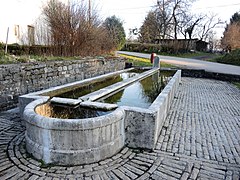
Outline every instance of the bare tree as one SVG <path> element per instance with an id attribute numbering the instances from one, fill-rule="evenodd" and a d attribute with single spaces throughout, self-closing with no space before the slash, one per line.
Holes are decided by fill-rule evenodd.
<path id="1" fill-rule="evenodd" d="M 46 45 L 46 46 L 51 44 L 50 39 L 51 39 L 50 34 L 50 30 L 48 26 L 46 24 L 43 18 L 43 16 L 40 16 L 36 21 L 34 25 L 35 29 L 35 38 L 36 44 L 41 45 Z"/>
<path id="2" fill-rule="evenodd" d="M 189 9 L 191 6 L 191 4 L 196 0 L 174 0 L 172 4 L 172 21 L 173 27 L 174 39 L 177 39 L 178 32 L 181 31 L 182 27 L 181 26 L 189 22 L 188 20 L 191 19 L 191 14 L 189 14 Z"/>
<path id="3" fill-rule="evenodd" d="M 190 41 L 192 39 L 193 33 L 193 32 L 195 28 L 201 20 L 203 17 L 201 17 L 195 20 L 186 28 L 184 32 L 185 32 L 185 40 L 187 35 L 188 34 Z"/>
<path id="4" fill-rule="evenodd" d="M 206 15 L 201 18 L 201 22 L 198 25 L 196 29 L 198 37 L 199 37 L 199 39 L 204 41 L 208 40 L 209 36 L 211 33 L 211 32 L 217 25 L 222 24 L 222 22 L 219 18 L 218 19 L 216 14 L 208 14 L 210 15 Z"/>
<path id="5" fill-rule="evenodd" d="M 171 25 L 172 17 L 172 12 L 171 8 L 172 2 L 171 0 L 158 0 L 157 3 L 157 8 L 155 10 L 156 18 L 158 26 L 158 31 L 160 32 L 159 37 L 160 35 L 160 39 L 165 39 L 170 37 L 171 35 L 172 29 Z"/>
<path id="6" fill-rule="evenodd" d="M 44 5 L 43 10 L 42 17 L 37 21 L 36 26 L 36 43 L 43 45 L 47 45 L 51 47 L 52 53 L 53 55 L 64 56 L 76 56 L 95 55 L 103 52 L 105 53 L 114 50 L 113 44 L 111 44 L 106 30 L 103 26 L 103 23 L 99 20 L 99 16 L 97 11 L 95 8 L 87 9 L 86 4 L 82 1 L 78 0 L 70 1 L 66 4 L 58 0 L 50 0 Z M 105 41 L 110 43 L 108 46 L 104 45 Z"/>
<path id="7" fill-rule="evenodd" d="M 189 8 L 191 5 L 195 0 L 174 0 L 176 1 L 168 0 L 158 0 L 157 5 L 158 9 L 157 7 L 156 11 L 158 15 L 158 18 L 161 23 L 163 35 L 163 39 L 165 39 L 165 37 L 172 37 L 175 39 L 177 39 L 178 34 L 181 30 L 182 29 L 182 25 L 186 23 L 189 18 L 188 19 L 189 13 Z"/>

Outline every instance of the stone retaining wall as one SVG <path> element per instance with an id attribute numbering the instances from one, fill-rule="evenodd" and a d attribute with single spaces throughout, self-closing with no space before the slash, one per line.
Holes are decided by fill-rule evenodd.
<path id="1" fill-rule="evenodd" d="M 226 74 L 222 73 L 208 72 L 204 70 L 187 69 L 182 69 L 182 76 L 185 77 L 203 78 L 212 79 L 223 81 L 233 82 L 235 81 L 240 82 L 240 75 Z"/>
<path id="2" fill-rule="evenodd" d="M 97 76 L 103 74 L 119 70 L 124 69 L 125 65 L 125 60 L 122 58 L 110 58 L 106 59 L 100 58 L 102 59 L 86 59 L 82 60 L 60 61 L 52 61 L 31 63 L 27 63 L 4 65 L 0 65 L 0 111 L 8 109 L 16 106 L 18 102 L 18 96 L 32 92 L 41 90 L 71 82 Z"/>

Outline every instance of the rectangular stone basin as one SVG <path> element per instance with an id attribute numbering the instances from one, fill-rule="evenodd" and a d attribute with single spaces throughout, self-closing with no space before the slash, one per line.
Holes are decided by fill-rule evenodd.
<path id="1" fill-rule="evenodd" d="M 111 103 L 116 104 L 119 106 L 129 106 L 134 107 L 147 108 L 151 105 L 167 84 L 171 79 L 172 77 L 176 72 L 177 71 L 157 71 L 157 72 L 145 78 L 140 81 L 138 81 L 118 91 L 108 95 L 98 100 L 98 102 Z"/>
<path id="2" fill-rule="evenodd" d="M 171 78 L 161 75 L 158 68 L 154 68 L 131 77 L 104 87 L 88 94 L 79 97 L 78 99 L 58 97 L 54 97 L 48 94 L 53 92 L 71 88 L 75 90 L 77 86 L 95 83 L 100 80 L 115 76 L 130 70 L 128 70 L 112 73 L 98 77 L 92 78 L 42 91 L 21 96 L 19 100 L 22 117 L 26 126 L 26 143 L 27 151 L 36 158 L 48 163 L 63 165 L 67 165 L 86 164 L 96 162 L 112 156 L 118 152 L 125 146 L 133 148 L 154 149 L 160 132 L 166 117 L 176 90 L 181 80 L 181 70 L 171 74 Z M 144 106 L 138 106 L 130 101 L 130 103 L 119 103 L 106 100 L 115 95 L 121 91 L 123 95 L 125 90 L 134 85 L 145 87 L 137 92 L 144 94 L 143 99 L 146 98 L 147 100 Z M 128 96 L 134 97 L 136 91 L 130 89 Z"/>
<path id="3" fill-rule="evenodd" d="M 64 88 L 41 94 L 41 95 L 46 96 L 55 97 L 68 98 L 77 99 L 80 97 L 85 95 L 103 88 L 122 81 L 137 75 L 138 74 L 145 71 L 138 69 L 132 69 L 134 70 L 125 71 L 121 73 L 103 78 L 99 79 L 99 78 L 85 83 L 69 87 L 70 88 Z"/>
<path id="4" fill-rule="evenodd" d="M 150 150 L 154 149 L 159 135 L 163 125 L 172 101 L 174 97 L 175 92 L 181 80 L 181 70 L 175 71 L 166 71 L 167 77 L 163 73 L 157 69 L 156 69 L 149 73 L 145 73 L 145 76 L 133 82 L 126 85 L 122 85 L 121 88 L 116 88 L 116 84 L 108 87 L 104 90 L 101 90 L 94 92 L 82 97 L 82 99 L 87 99 L 93 101 L 97 101 L 107 103 L 115 103 L 123 109 L 124 109 L 126 115 L 124 120 L 125 136 L 125 143 L 128 147 L 137 148 L 150 149 Z M 129 91 L 127 96 L 124 95 L 124 91 Z M 138 87 L 138 90 L 134 89 L 134 88 Z M 146 83 L 146 85 L 142 84 Z M 162 84 L 164 87 L 163 89 Z"/>

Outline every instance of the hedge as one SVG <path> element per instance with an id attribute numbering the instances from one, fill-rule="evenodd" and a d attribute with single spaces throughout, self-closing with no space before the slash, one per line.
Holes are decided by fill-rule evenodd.
<path id="1" fill-rule="evenodd" d="M 237 50 L 233 50 L 232 52 L 226 54 L 222 57 L 215 59 L 218 61 L 216 62 L 222 63 L 236 65 L 240 66 L 240 49 L 235 49 Z"/>

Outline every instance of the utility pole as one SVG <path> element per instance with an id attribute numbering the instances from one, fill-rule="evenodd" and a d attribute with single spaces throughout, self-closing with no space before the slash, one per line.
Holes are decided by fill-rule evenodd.
<path id="1" fill-rule="evenodd" d="M 165 10 L 165 4 L 164 0 L 163 1 L 163 16 L 164 28 L 163 39 L 165 39 L 166 27 L 166 18 L 165 15 L 166 17 Z"/>
<path id="2" fill-rule="evenodd" d="M 91 23 L 91 0 L 89 0 L 88 5 L 89 5 L 88 9 L 89 23 L 90 25 Z"/>
<path id="3" fill-rule="evenodd" d="M 7 54 L 8 42 L 9 28 L 8 26 L 7 31 L 6 41 L 5 48 L 5 54 Z"/>

